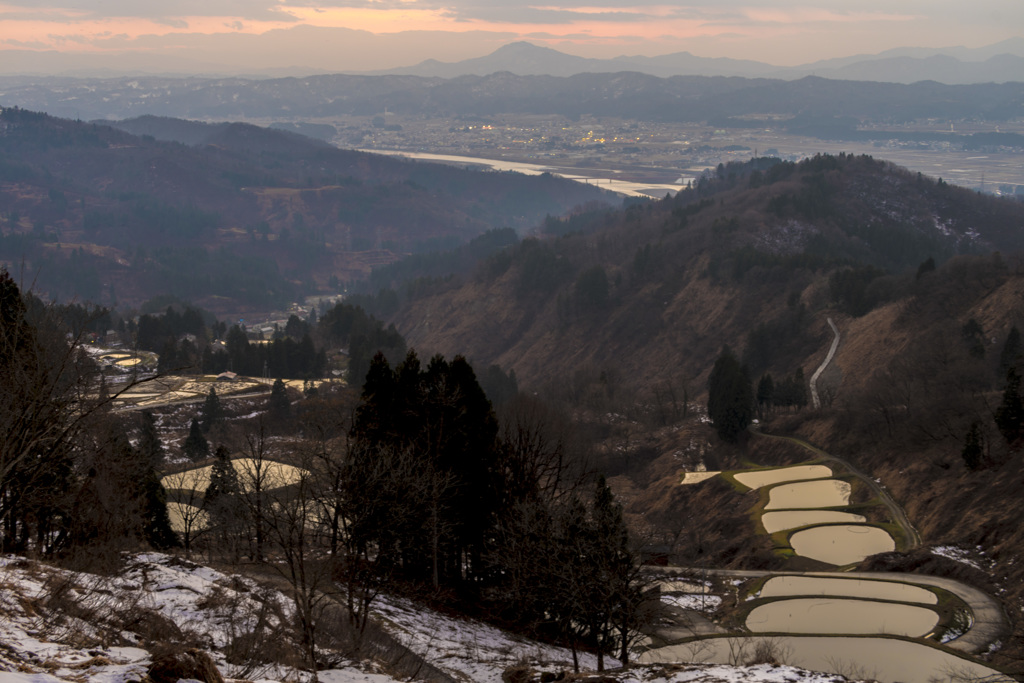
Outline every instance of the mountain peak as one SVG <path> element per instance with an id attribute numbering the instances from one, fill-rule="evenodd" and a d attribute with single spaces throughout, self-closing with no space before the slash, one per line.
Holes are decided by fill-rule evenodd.
<path id="1" fill-rule="evenodd" d="M 516 52 L 526 52 L 530 51 L 545 52 L 557 52 L 550 48 L 535 45 L 527 41 L 515 41 L 502 46 L 496 50 L 491 54 L 500 54 Z"/>
<path id="2" fill-rule="evenodd" d="M 983 48 L 899 48 L 878 53 L 823 60 L 795 67 L 782 67 L 746 59 L 700 57 L 686 51 L 653 57 L 634 55 L 604 59 L 581 57 L 527 41 L 510 42 L 483 56 L 450 63 L 427 60 L 415 66 L 371 73 L 403 74 L 447 78 L 469 75 L 484 75 L 505 71 L 520 75 L 543 75 L 566 77 L 582 73 L 612 73 L 634 71 L 664 78 L 682 75 L 717 76 L 738 76 L 748 78 L 777 78 L 795 80 L 810 74 L 836 79 L 909 83 L 928 80 L 951 84 L 1019 81 L 1020 65 L 1012 60 L 1002 59 L 996 65 L 984 63 L 993 56 L 1008 54 L 1024 59 L 1024 38 L 1012 38 Z"/>

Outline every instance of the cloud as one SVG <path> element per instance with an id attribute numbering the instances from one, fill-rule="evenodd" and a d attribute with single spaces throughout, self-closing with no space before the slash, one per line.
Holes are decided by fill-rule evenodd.
<path id="1" fill-rule="evenodd" d="M 256 21 L 294 21 L 294 17 L 281 9 L 282 3 L 275 0 L 166 0 L 162 2 L 151 2 L 143 0 L 108 0 L 104 3 L 93 0 L 6 0 L 0 12 L 0 17 L 8 18 L 7 12 L 29 15 L 35 19 L 53 19 L 61 17 L 68 21 L 120 18 L 146 19 L 159 22 L 176 21 L 193 16 L 234 17 Z"/>
<path id="2" fill-rule="evenodd" d="M 488 54 L 507 42 L 526 39 L 578 56 L 612 57 L 624 54 L 663 54 L 684 50 L 707 57 L 728 56 L 791 64 L 903 46 L 988 45 L 1020 33 L 1024 22 L 1024 3 L 1020 0 L 861 0 L 839 4 L 836 0 L 646 0 L 630 3 L 626 0 L 162 0 L 0 0 L 1 45 L 24 48 L 92 51 L 175 55 L 228 69 L 299 65 L 338 70 L 366 70 L 410 65 L 429 58 L 451 61 Z"/>
<path id="3" fill-rule="evenodd" d="M 645 18 L 676 17 L 718 25 L 734 21 L 742 25 L 760 24 L 883 21 L 888 17 L 911 17 L 926 24 L 935 24 L 1004 27 L 1015 21 L 1024 26 L 1024 3 L 1017 0 L 973 0 L 969 3 L 949 0 L 861 0 L 840 4 L 833 0 L 669 0 L 660 4 L 631 4 L 618 0 L 341 0 L 166 0 L 159 2 L 138 0 L 0 0 L 0 21 L 11 20 L 61 21 L 70 22 L 119 18 L 143 19 L 180 29 L 194 17 L 221 17 L 224 21 L 298 23 L 311 12 L 324 13 L 339 9 L 369 10 L 375 13 L 437 11 L 452 22 L 545 24 L 566 25 L 585 18 L 590 21 L 634 23 Z"/>
<path id="4" fill-rule="evenodd" d="M 556 34 L 548 32 L 539 31 L 523 34 L 523 37 L 533 40 L 549 42 L 552 41 L 558 41 L 563 45 L 571 45 L 573 41 L 584 41 L 593 39 L 592 35 L 585 33 L 578 33 Z M 629 36 L 621 36 L 622 38 L 629 39 Z"/>
<path id="5" fill-rule="evenodd" d="M 177 29 L 185 29 L 189 28 L 189 23 L 183 19 L 168 17 L 157 17 L 153 19 L 155 23 Z"/>
<path id="6" fill-rule="evenodd" d="M 22 41 L 14 39 L 0 39 L 0 44 L 6 47 L 13 48 L 36 50 L 45 50 L 51 46 L 41 41 Z"/>
<path id="7" fill-rule="evenodd" d="M 650 20 L 653 16 L 642 12 L 613 10 L 595 11 L 590 8 L 522 7 L 507 5 L 475 7 L 472 11 L 459 7 L 444 11 L 444 15 L 458 21 L 469 21 L 517 24 L 533 24 L 564 25 L 582 21 L 594 22 L 627 23 Z"/>

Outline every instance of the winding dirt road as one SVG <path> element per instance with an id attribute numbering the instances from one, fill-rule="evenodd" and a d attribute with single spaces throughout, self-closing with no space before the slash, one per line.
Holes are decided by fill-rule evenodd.
<path id="1" fill-rule="evenodd" d="M 838 328 L 830 316 L 826 320 L 833 332 L 834 337 L 825 359 L 813 374 L 809 382 L 812 404 L 815 409 L 821 408 L 821 404 L 817 384 L 820 377 L 827 368 L 833 359 L 838 348 L 840 340 L 840 334 Z"/>

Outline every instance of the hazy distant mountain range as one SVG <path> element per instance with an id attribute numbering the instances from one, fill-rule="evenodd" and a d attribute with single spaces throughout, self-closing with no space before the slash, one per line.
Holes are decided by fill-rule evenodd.
<path id="1" fill-rule="evenodd" d="M 751 60 L 699 57 L 685 51 L 655 57 L 622 56 L 611 59 L 582 58 L 525 42 L 510 43 L 487 56 L 450 63 L 428 60 L 414 66 L 371 73 L 451 78 L 467 75 L 484 75 L 504 71 L 520 75 L 570 76 L 581 73 L 607 73 L 633 71 L 661 77 L 669 77 L 682 75 L 759 77 L 791 80 L 813 75 L 834 79 L 911 83 L 928 80 L 949 84 L 1024 81 L 1024 38 L 1014 38 L 982 48 L 899 48 L 872 55 L 865 54 L 821 61 L 794 67 L 782 67 Z"/>
<path id="2" fill-rule="evenodd" d="M 171 59 L 161 55 L 134 54 L 129 60 L 122 54 L 71 54 L 54 51 L 0 50 L 0 76 L 32 75 L 37 78 L 44 75 L 71 77 L 170 76 L 203 75 L 207 77 L 242 76 L 253 78 L 298 77 L 331 73 L 360 73 L 364 75 L 408 75 L 447 78 L 508 72 L 518 75 L 570 76 L 583 73 L 612 73 L 631 71 L 659 77 L 686 76 L 731 76 L 793 80 L 812 75 L 833 79 L 910 83 L 929 80 L 947 84 L 999 83 L 1024 80 L 1024 38 L 1017 37 L 979 48 L 954 47 L 940 48 L 896 48 L 876 54 L 861 54 L 788 67 L 752 60 L 700 57 L 684 51 L 654 57 L 622 56 L 610 59 L 583 58 L 525 42 L 510 43 L 488 55 L 451 63 L 430 59 L 415 65 L 387 70 L 364 72 L 340 69 L 331 70 L 294 64 L 270 68 L 254 67 L 243 72 L 236 67 L 218 67 L 199 57 L 179 55 Z"/>

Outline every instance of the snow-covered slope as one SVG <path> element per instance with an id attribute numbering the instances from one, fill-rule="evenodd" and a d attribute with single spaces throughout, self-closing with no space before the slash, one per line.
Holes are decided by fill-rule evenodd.
<path id="1" fill-rule="evenodd" d="M 145 554 L 132 557 L 120 575 L 106 576 L 73 572 L 12 556 L 0 557 L 0 683 L 46 683 L 67 682 L 126 683 L 143 679 L 157 651 L 171 642 L 207 650 L 225 678 L 258 681 L 311 681 L 311 674 L 286 663 L 245 664 L 233 654 L 246 635 L 263 629 L 281 643 L 293 615 L 287 596 L 245 577 L 231 575 L 168 555 Z M 548 672 L 572 671 L 572 657 L 568 650 L 517 637 L 485 624 L 446 616 L 390 595 L 379 600 L 378 621 L 412 651 L 455 680 L 476 683 L 500 683 L 505 669 L 517 665 Z M 834 683 L 845 679 L 782 666 L 763 665 L 744 667 L 694 664 L 690 665 L 656 665 L 613 671 L 604 679 L 628 683 L 681 683 L 686 681 Z M 352 662 L 324 653 L 333 668 L 316 672 L 322 683 L 390 683 L 407 678 L 393 678 L 373 662 Z M 582 655 L 581 666 L 590 670 L 597 664 L 594 656 Z M 570 674 L 563 680 L 587 680 Z"/>

